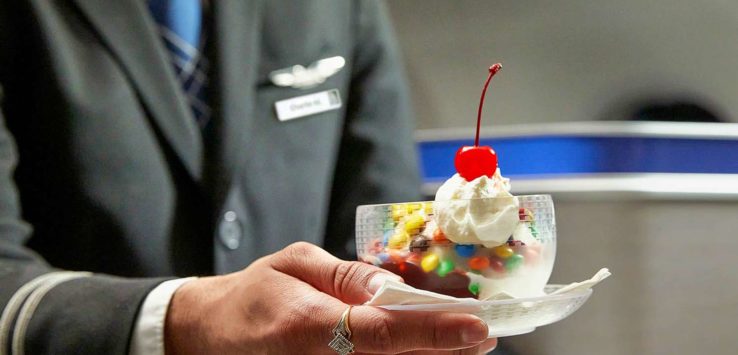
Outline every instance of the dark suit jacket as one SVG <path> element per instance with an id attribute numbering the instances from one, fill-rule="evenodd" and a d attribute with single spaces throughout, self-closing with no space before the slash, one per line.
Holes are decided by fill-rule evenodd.
<path id="1" fill-rule="evenodd" d="M 317 0 L 313 1 L 212 1 L 211 94 L 214 113 L 210 128 L 203 134 L 197 127 L 144 0 L 4 0 L 0 6 L 0 79 L 4 119 L 0 123 L 0 305 L 4 305 L 19 287 L 52 268 L 94 271 L 95 276 L 62 283 L 45 296 L 33 316 L 25 342 L 27 353 L 125 353 L 138 307 L 149 291 L 165 277 L 225 273 L 241 269 L 259 257 L 300 239 L 321 245 L 340 256 L 352 255 L 353 219 L 356 204 L 418 199 L 417 173 L 412 142 L 408 98 L 390 28 L 381 3 L 374 1 Z M 337 55 L 346 57 L 346 67 L 319 86 L 306 90 L 276 87 L 266 77 L 270 71 Z M 278 122 L 273 109 L 274 101 L 338 87 L 344 104 L 341 109 L 287 122 Z"/>

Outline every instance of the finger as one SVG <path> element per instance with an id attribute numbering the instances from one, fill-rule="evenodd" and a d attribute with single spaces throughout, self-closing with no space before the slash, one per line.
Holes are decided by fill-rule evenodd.
<path id="1" fill-rule="evenodd" d="M 370 306 L 354 306 L 348 316 L 348 326 L 351 331 L 350 341 L 355 345 L 355 350 L 360 353 L 390 353 L 394 354 L 416 350 L 454 350 L 475 347 L 488 339 L 488 326 L 478 318 L 470 314 L 412 311 L 392 311 Z M 325 293 L 317 292 L 309 284 L 298 283 L 289 287 L 284 295 L 295 303 L 283 316 L 287 319 L 280 323 L 290 325 L 281 327 L 285 336 L 299 340 L 304 349 L 310 349 L 314 351 L 325 350 L 334 336 L 331 331 L 338 323 L 348 306 Z"/>
<path id="2" fill-rule="evenodd" d="M 481 344 L 480 343 L 479 350 L 479 354 L 486 354 L 492 351 L 496 348 L 498 343 L 497 338 L 489 338 Z"/>
<path id="3" fill-rule="evenodd" d="M 375 353 L 394 353 L 425 349 L 432 350 L 456 350 L 474 347 L 488 339 L 488 326 L 480 319 L 470 314 L 414 311 L 390 311 L 379 308 L 367 306 L 357 306 L 352 309 L 350 316 L 349 325 L 352 332 L 351 340 L 355 345 L 357 351 Z"/>
<path id="4" fill-rule="evenodd" d="M 421 350 L 402 353 L 401 355 L 479 355 L 486 354 L 493 350 L 497 344 L 497 338 L 491 338 L 478 345 L 473 347 L 463 349 L 451 350 Z"/>
<path id="5" fill-rule="evenodd" d="M 272 258 L 271 264 L 274 269 L 297 278 L 308 283 L 317 289 L 334 297 L 348 304 L 361 304 L 370 299 L 373 295 L 386 280 L 393 280 L 402 282 L 402 278 L 387 271 L 368 264 L 357 262 L 347 262 L 339 259 L 322 249 L 309 243 L 299 242 L 289 246 Z"/>

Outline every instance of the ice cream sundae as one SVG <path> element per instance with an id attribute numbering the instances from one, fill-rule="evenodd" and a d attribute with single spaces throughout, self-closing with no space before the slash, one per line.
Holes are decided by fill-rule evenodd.
<path id="1" fill-rule="evenodd" d="M 510 181 L 501 175 L 495 151 L 490 146 L 479 146 L 479 132 L 483 103 L 490 80 L 502 67 L 496 63 L 489 70 L 480 101 L 477 119 L 477 131 L 474 145 L 461 147 L 455 157 L 456 173 L 438 188 L 434 202 L 415 202 L 395 204 L 359 206 L 357 210 L 357 248 L 360 259 L 376 265 L 402 276 L 406 284 L 421 289 L 456 297 L 470 297 L 480 299 L 492 299 L 501 295 L 505 297 L 528 297 L 541 295 L 552 270 L 555 253 L 555 226 L 552 201 L 549 195 L 513 196 L 510 192 Z"/>

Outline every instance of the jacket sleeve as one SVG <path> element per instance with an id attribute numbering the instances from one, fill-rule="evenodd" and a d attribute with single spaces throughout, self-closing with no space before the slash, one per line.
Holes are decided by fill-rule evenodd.
<path id="1" fill-rule="evenodd" d="M 351 86 L 347 103 L 347 111 L 333 185 L 330 217 L 328 221 L 325 248 L 339 257 L 355 259 L 354 232 L 355 211 L 358 204 L 416 201 L 420 198 L 420 182 L 413 135 L 414 124 L 407 85 L 397 45 L 384 3 L 380 1 L 369 0 L 356 2 L 354 18 L 355 36 Z"/>
<path id="2" fill-rule="evenodd" d="M 13 169 L 16 163 L 16 154 L 13 139 L 5 127 L 4 122 L 0 114 L 0 304 L 3 310 L 0 328 L 0 339 L 3 343 L 0 354 L 11 353 L 43 354 L 52 353 L 64 353 L 127 354 L 129 342 L 139 306 L 150 290 L 163 281 L 163 279 L 127 279 L 97 274 L 64 272 L 48 266 L 42 258 L 24 245 L 32 233 L 32 227 L 22 220 L 18 193 L 13 180 Z M 8 307 L 12 298 L 15 307 Z"/>
<path id="3" fill-rule="evenodd" d="M 49 265 L 36 253 L 25 246 L 33 232 L 32 226 L 23 221 L 18 189 L 12 176 L 18 159 L 14 139 L 6 127 L 6 119 L 24 119 L 20 117 L 4 117 L 0 110 L 0 310 L 0 354 L 17 353 L 35 354 L 64 353 L 126 354 L 132 330 L 139 306 L 150 290 L 160 283 L 162 279 L 125 279 L 102 275 L 56 270 Z M 2 107 L 2 85 L 12 69 L 12 55 L 16 45 L 23 45 L 14 31 L 13 15 L 7 8 L 12 2 L 1 2 L 0 7 L 0 107 Z"/>

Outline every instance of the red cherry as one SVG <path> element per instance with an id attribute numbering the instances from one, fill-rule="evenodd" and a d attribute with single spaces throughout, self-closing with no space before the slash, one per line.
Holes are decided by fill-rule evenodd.
<path id="1" fill-rule="evenodd" d="M 484 175 L 488 177 L 492 177 L 497 169 L 497 158 L 496 154 L 492 148 L 488 146 L 463 146 L 457 151 L 455 159 L 455 167 L 457 171 L 465 180 L 470 181 Z"/>
<path id="2" fill-rule="evenodd" d="M 497 169 L 497 156 L 490 146 L 479 146 L 479 134 L 481 123 L 481 114 L 486 92 L 491 79 L 501 68 L 501 64 L 497 63 L 489 68 L 489 75 L 485 83 L 481 96 L 478 111 L 476 134 L 474 146 L 463 146 L 457 152 L 455 158 L 455 166 L 458 173 L 467 181 L 471 181 L 479 177 L 485 175 L 491 178 Z"/>

